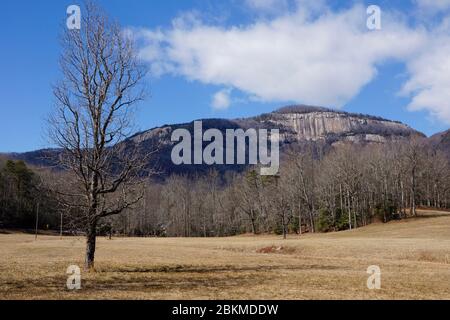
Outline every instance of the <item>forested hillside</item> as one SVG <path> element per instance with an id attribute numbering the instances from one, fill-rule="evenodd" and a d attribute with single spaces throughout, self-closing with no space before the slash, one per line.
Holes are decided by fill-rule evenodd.
<path id="1" fill-rule="evenodd" d="M 450 164 L 444 154 L 432 148 L 422 140 L 407 141 L 364 146 L 352 144 L 346 144 L 325 152 L 319 144 L 305 146 L 305 150 L 288 150 L 281 163 L 280 175 L 275 177 L 261 177 L 257 168 L 250 168 L 242 173 L 230 172 L 224 175 L 211 169 L 207 174 L 191 175 L 173 175 L 164 181 L 159 180 L 147 182 L 140 202 L 123 215 L 105 219 L 99 229 L 103 234 L 114 233 L 135 236 L 184 236 L 207 237 L 236 235 L 249 232 L 278 234 L 337 231 L 357 228 L 376 222 L 382 222 L 414 216 L 417 207 L 450 208 Z M 73 190 L 70 175 L 54 173 L 49 182 L 62 192 Z M 72 219 L 74 223 L 65 227 L 82 230 L 81 224 L 77 227 L 76 221 L 83 221 L 79 212 L 65 211 L 68 216 L 65 221 Z"/>
<path id="2" fill-rule="evenodd" d="M 255 166 L 175 166 L 170 159 L 170 134 L 176 127 L 165 127 L 138 134 L 125 141 L 124 146 L 137 146 L 145 151 L 158 144 L 157 156 L 148 162 L 159 170 L 145 180 L 145 188 L 135 188 L 128 191 L 143 199 L 127 209 L 125 215 L 105 218 L 98 228 L 101 233 L 143 236 L 229 236 L 248 232 L 285 234 L 291 233 L 335 231 L 358 228 L 379 220 L 383 222 L 415 215 L 416 207 L 450 208 L 450 164 L 446 144 L 448 132 L 429 139 L 405 125 L 375 117 L 332 111 L 328 109 L 296 106 L 281 109 L 277 112 L 255 118 L 235 120 L 207 120 L 204 127 L 233 128 L 245 128 L 252 126 L 282 129 L 282 155 L 279 175 L 275 177 L 260 177 Z M 0 163 L 0 223 L 4 227 L 34 228 L 36 212 L 40 212 L 39 227 L 59 229 L 62 217 L 64 231 L 83 233 L 85 217 L 82 208 L 72 205 L 82 201 L 81 194 L 77 200 L 77 177 L 71 172 L 58 167 L 45 166 L 37 171 L 29 169 L 22 161 L 7 161 L 3 159 Z M 56 149 L 20 155 L 34 164 L 58 153 Z M 175 126 L 189 129 L 191 124 Z"/>
<path id="3" fill-rule="evenodd" d="M 36 215 L 40 212 L 38 224 L 41 229 L 49 229 L 56 228 L 58 223 L 56 216 L 56 198 L 52 198 L 43 186 L 40 176 L 32 170 L 22 161 L 14 161 L 3 159 L 0 159 L 0 228 L 13 228 L 30 229 L 35 228 L 36 222 Z"/>

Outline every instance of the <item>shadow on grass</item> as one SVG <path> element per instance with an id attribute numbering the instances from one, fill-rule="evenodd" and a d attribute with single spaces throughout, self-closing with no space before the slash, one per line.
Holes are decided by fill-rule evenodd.
<path id="1" fill-rule="evenodd" d="M 335 266 L 313 265 L 298 265 L 300 266 L 284 265 L 276 266 L 270 265 L 266 266 L 262 265 L 252 266 L 238 266 L 234 265 L 216 266 L 205 267 L 203 266 L 189 266 L 178 265 L 174 266 L 144 267 L 120 267 L 108 269 L 99 269 L 98 272 L 137 273 L 200 273 L 223 272 L 262 272 L 282 270 L 290 271 L 291 270 L 330 270 L 341 269 Z"/>

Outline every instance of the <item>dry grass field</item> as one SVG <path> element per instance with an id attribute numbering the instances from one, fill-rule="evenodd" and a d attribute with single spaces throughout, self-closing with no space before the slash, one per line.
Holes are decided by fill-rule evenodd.
<path id="1" fill-rule="evenodd" d="M 199 239 L 146 239 L 130 238 L 109 240 L 99 237 L 96 261 L 97 273 L 82 273 L 82 290 L 75 292 L 66 290 L 66 269 L 70 264 L 83 265 L 84 239 L 42 236 L 35 242 L 33 236 L 21 234 L 0 234 L 0 299 L 450 299 L 450 214 L 421 211 L 421 217 L 387 224 L 378 224 L 352 231 L 330 234 L 307 235 L 300 238 L 292 235 L 286 242 L 275 236 L 245 236 L 229 238 Z M 366 271 L 369 265 L 379 265 L 382 272 L 382 290 L 368 290 L 366 284 L 368 275 Z"/>

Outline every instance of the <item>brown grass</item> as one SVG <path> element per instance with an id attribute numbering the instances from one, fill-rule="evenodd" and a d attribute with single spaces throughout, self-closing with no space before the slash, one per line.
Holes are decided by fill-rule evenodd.
<path id="1" fill-rule="evenodd" d="M 73 293 L 65 288 L 67 267 L 72 264 L 83 266 L 84 239 L 41 236 L 36 243 L 33 236 L 21 234 L 0 235 L 0 299 L 450 299 L 450 214 L 422 212 L 422 217 L 385 224 L 378 224 L 352 231 L 330 234 L 307 235 L 300 238 L 292 235 L 286 241 L 274 236 L 242 237 L 205 239 L 145 239 L 131 238 L 110 240 L 99 238 L 96 264 L 97 273 L 82 273 L 82 290 Z M 379 265 L 382 271 L 382 289 L 374 291 L 366 289 L 367 276 L 366 271 L 369 265 Z"/>

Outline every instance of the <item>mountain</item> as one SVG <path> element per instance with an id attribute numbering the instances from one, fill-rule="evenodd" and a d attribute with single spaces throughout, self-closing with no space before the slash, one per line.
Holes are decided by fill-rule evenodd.
<path id="1" fill-rule="evenodd" d="M 450 130 L 440 133 L 436 134 L 429 138 L 429 140 L 432 146 L 436 149 L 441 151 L 447 155 L 450 160 Z"/>
<path id="2" fill-rule="evenodd" d="M 374 116 L 350 113 L 318 107 L 302 106 L 290 106 L 278 110 L 274 112 L 254 117 L 230 120 L 216 119 L 210 119 L 202 120 L 204 130 L 216 128 L 222 131 L 226 129 L 246 129 L 250 128 L 279 129 L 282 143 L 290 143 L 311 141 L 315 142 L 322 141 L 331 144 L 342 142 L 378 143 L 418 136 L 424 137 L 426 136 L 402 123 L 388 120 Z M 169 125 L 139 133 L 129 139 L 137 143 L 142 143 L 149 139 L 153 139 L 157 136 L 161 139 L 170 141 L 170 135 L 174 130 L 182 128 L 188 129 L 192 134 L 193 122 L 187 124 Z"/>
<path id="3" fill-rule="evenodd" d="M 202 120 L 203 132 L 209 129 L 218 129 L 225 135 L 226 129 L 241 129 L 246 130 L 250 128 L 261 129 L 280 129 L 280 147 L 282 152 L 289 147 L 301 146 L 307 144 L 320 144 L 328 148 L 348 143 L 367 144 L 377 144 L 389 141 L 396 141 L 413 137 L 426 137 L 423 134 L 402 123 L 368 115 L 350 113 L 319 107 L 301 105 L 284 107 L 273 112 L 254 117 L 230 120 L 218 119 L 208 119 Z M 172 133 L 178 129 L 186 129 L 194 136 L 194 122 L 182 124 L 167 125 L 138 133 L 121 143 L 126 147 L 137 147 L 144 151 L 152 150 L 159 146 L 152 162 L 163 175 L 175 173 L 191 173 L 204 172 L 212 167 L 204 165 L 183 165 L 177 166 L 172 163 L 171 156 L 172 148 L 176 143 L 171 141 Z M 53 149 L 10 155 L 17 159 L 21 159 L 33 165 L 46 166 L 55 165 L 55 157 L 60 151 Z M 240 171 L 246 167 L 237 165 L 235 166 L 216 166 L 216 170 L 223 171 L 231 170 Z"/>
<path id="4" fill-rule="evenodd" d="M 270 127 L 279 127 L 283 134 L 284 138 L 291 142 L 312 141 L 322 141 L 332 145 L 332 144 L 344 142 L 369 143 L 382 143 L 391 140 L 395 140 L 407 138 L 413 136 L 425 136 L 422 134 L 399 122 L 392 121 L 381 118 L 368 115 L 349 113 L 330 109 L 306 106 L 290 106 L 278 110 L 272 113 L 260 116 L 252 119 L 260 122 L 265 123 Z"/>

